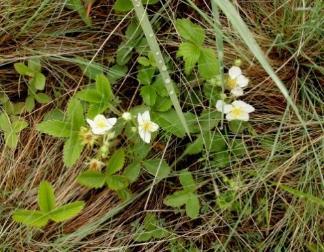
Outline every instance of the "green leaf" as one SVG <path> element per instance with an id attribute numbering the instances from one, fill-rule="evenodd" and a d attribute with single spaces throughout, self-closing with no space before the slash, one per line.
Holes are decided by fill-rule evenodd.
<path id="1" fill-rule="evenodd" d="M 156 69 L 152 67 L 147 67 L 143 68 L 140 68 L 137 74 L 137 79 L 140 84 L 145 85 L 150 85 L 152 81 Z"/>
<path id="2" fill-rule="evenodd" d="M 163 203 L 168 206 L 174 207 L 174 208 L 183 206 L 184 205 L 185 205 L 190 198 L 192 194 L 192 193 L 187 191 L 181 190 L 182 191 L 177 191 L 172 194 L 167 196 L 164 200 Z"/>
<path id="3" fill-rule="evenodd" d="M 40 228 L 44 226 L 48 223 L 48 216 L 40 211 L 36 211 L 21 209 L 16 209 L 11 217 L 17 222 L 22 223 L 26 225 L 35 227 Z"/>
<path id="4" fill-rule="evenodd" d="M 203 144 L 203 139 L 200 135 L 194 142 L 188 144 L 184 152 L 185 155 L 192 155 L 197 154 L 203 151 L 204 143 Z"/>
<path id="5" fill-rule="evenodd" d="M 35 101 L 34 97 L 30 96 L 28 96 L 25 101 L 25 107 L 27 112 L 31 112 L 35 107 Z"/>
<path id="6" fill-rule="evenodd" d="M 189 191 L 194 192 L 196 189 L 196 184 L 190 172 L 186 170 L 182 170 L 179 176 L 179 178 L 180 182 L 183 187 L 183 188 L 185 191 Z"/>
<path id="7" fill-rule="evenodd" d="M 14 66 L 15 70 L 21 75 L 26 75 L 30 77 L 33 77 L 34 76 L 34 72 L 25 65 L 26 64 L 20 63 L 15 63 Z"/>
<path id="8" fill-rule="evenodd" d="M 128 67 L 124 65 L 120 65 L 116 64 L 109 68 L 108 73 L 107 75 L 110 82 L 112 84 L 118 80 L 125 76 L 128 70 Z"/>
<path id="9" fill-rule="evenodd" d="M 229 156 L 228 151 L 224 151 L 213 154 L 212 162 L 211 162 L 213 167 L 216 168 L 221 168 L 225 167 L 230 164 L 230 160 Z"/>
<path id="10" fill-rule="evenodd" d="M 176 28 L 182 38 L 182 39 L 187 40 L 197 45 L 197 46 L 201 46 L 203 43 L 205 38 L 205 34 L 204 29 L 200 26 L 191 22 L 189 19 L 178 19 L 176 22 Z"/>
<path id="11" fill-rule="evenodd" d="M 96 88 L 98 93 L 101 94 L 106 101 L 111 101 L 113 97 L 113 94 L 110 82 L 109 81 L 106 77 L 105 75 L 101 74 L 96 76 Z"/>
<path id="12" fill-rule="evenodd" d="M 215 110 L 207 109 L 202 112 L 199 118 L 200 128 L 201 126 L 202 131 L 209 131 L 217 126 L 221 120 L 221 113 Z"/>
<path id="13" fill-rule="evenodd" d="M 19 137 L 16 133 L 12 131 L 13 132 L 5 132 L 4 137 L 5 142 L 5 146 L 6 146 L 11 149 L 13 150 L 16 149 L 17 145 L 18 145 Z"/>
<path id="14" fill-rule="evenodd" d="M 177 52 L 177 57 L 183 57 L 183 59 L 185 63 L 185 74 L 188 75 L 191 73 L 198 61 L 200 57 L 200 48 L 194 44 L 189 42 L 184 42 L 182 43 L 181 43 Z"/>
<path id="15" fill-rule="evenodd" d="M 150 241 L 153 235 L 152 231 L 143 231 L 137 234 L 136 232 L 134 239 L 135 241 L 139 242 L 143 242 Z"/>
<path id="16" fill-rule="evenodd" d="M 216 77 L 219 71 L 219 66 L 215 51 L 213 49 L 209 48 L 201 48 L 201 52 L 198 63 L 198 69 L 199 73 L 203 79 L 208 80 L 209 80 Z"/>
<path id="17" fill-rule="evenodd" d="M 115 5 L 114 3 L 113 9 L 118 12 L 127 12 L 133 9 L 133 6 L 131 0 L 116 0 Z M 158 0 L 142 0 L 142 3 L 145 4 L 154 4 L 158 2 Z"/>
<path id="18" fill-rule="evenodd" d="M 99 93 L 98 92 L 96 88 L 93 87 L 89 87 L 85 89 L 78 92 L 77 91 L 76 97 L 83 101 L 85 101 L 91 103 L 102 103 L 104 100 L 101 94 Z"/>
<path id="19" fill-rule="evenodd" d="M 150 159 L 152 160 L 147 160 L 143 162 L 143 164 L 145 168 L 151 175 L 155 176 L 159 179 L 161 179 L 166 178 L 169 174 L 171 170 L 170 166 L 165 162 L 167 161 L 162 160 L 162 163 L 160 159 Z"/>
<path id="20" fill-rule="evenodd" d="M 193 194 L 191 194 L 191 195 L 187 202 L 186 203 L 186 213 L 189 217 L 193 219 L 198 217 L 199 215 L 200 207 L 200 203 L 198 198 L 197 195 Z"/>
<path id="21" fill-rule="evenodd" d="M 150 61 L 147 57 L 141 56 L 139 58 L 138 56 L 137 62 L 143 66 L 147 67 L 151 65 Z"/>
<path id="22" fill-rule="evenodd" d="M 157 111 L 161 112 L 165 112 L 171 109 L 172 105 L 172 102 L 170 98 L 168 97 L 163 97 L 157 96 L 156 101 L 153 107 L 154 110 Z"/>
<path id="23" fill-rule="evenodd" d="M 51 212 L 49 216 L 49 218 L 56 222 L 61 222 L 69 219 L 74 217 L 80 213 L 83 208 L 84 208 L 85 204 L 83 201 L 75 201 L 75 202 L 63 205 L 63 206 L 58 207 Z"/>
<path id="24" fill-rule="evenodd" d="M 205 132 L 204 132 L 202 136 L 203 136 L 206 150 L 210 152 L 217 152 L 215 153 L 223 152 L 227 150 L 227 145 L 226 140 L 225 140 L 223 135 L 215 131 L 207 131 Z"/>
<path id="25" fill-rule="evenodd" d="M 72 129 L 71 125 L 67 122 L 56 120 L 46 120 L 48 121 L 44 121 L 37 125 L 37 130 L 43 133 L 56 137 L 69 137 L 72 133 Z"/>
<path id="26" fill-rule="evenodd" d="M 64 120 L 64 112 L 61 110 L 57 108 L 55 108 L 51 110 L 46 113 L 44 117 L 43 121 L 51 120 L 62 121 Z"/>
<path id="27" fill-rule="evenodd" d="M 148 105 L 149 106 L 153 106 L 155 104 L 157 96 L 156 93 L 155 89 L 151 86 L 142 86 L 141 89 L 140 93 L 144 101 L 144 103 Z"/>
<path id="28" fill-rule="evenodd" d="M 43 104 L 49 103 L 52 100 L 51 97 L 44 93 L 38 93 L 34 95 L 35 100 L 40 103 Z"/>
<path id="29" fill-rule="evenodd" d="M 78 133 L 74 133 L 72 136 L 65 141 L 63 151 L 63 159 L 64 163 L 67 167 L 71 167 L 79 158 L 84 147 L 82 143 Z"/>
<path id="30" fill-rule="evenodd" d="M 128 179 L 130 183 L 132 183 L 136 181 L 139 176 L 141 168 L 140 162 L 139 164 L 138 162 L 134 162 L 132 163 L 126 167 L 124 172 L 123 175 L 124 176 Z"/>
<path id="31" fill-rule="evenodd" d="M 29 59 L 28 62 L 28 67 L 31 71 L 36 72 L 40 72 L 41 70 L 41 63 L 40 58 L 31 58 L 33 59 Z"/>
<path id="32" fill-rule="evenodd" d="M 109 160 L 107 164 L 106 173 L 106 174 L 110 175 L 114 174 L 123 168 L 125 161 L 125 153 L 124 149 L 120 149 L 114 152 L 114 153 Z"/>
<path id="33" fill-rule="evenodd" d="M 12 127 L 9 116 L 5 113 L 1 113 L 0 116 L 0 129 L 4 131 L 5 132 L 10 132 L 12 131 Z"/>
<path id="34" fill-rule="evenodd" d="M 20 119 L 13 121 L 12 125 L 12 129 L 13 131 L 18 133 L 19 132 L 28 127 L 28 123 L 23 119 Z"/>
<path id="35" fill-rule="evenodd" d="M 80 57 L 78 57 L 74 60 L 76 61 L 80 68 L 84 73 L 84 75 L 88 77 L 89 79 L 94 80 L 96 79 L 97 75 L 103 74 L 103 69 L 102 65 L 99 64 L 94 62 L 89 61 Z"/>
<path id="36" fill-rule="evenodd" d="M 36 72 L 30 82 L 30 85 L 36 89 L 37 90 L 44 90 L 45 86 L 46 78 L 42 73 L 38 72 Z"/>
<path id="37" fill-rule="evenodd" d="M 236 134 L 242 134 L 243 132 L 247 127 L 247 122 L 242 121 L 238 120 L 233 120 L 229 122 L 229 127 L 232 132 Z"/>
<path id="38" fill-rule="evenodd" d="M 128 179 L 126 177 L 118 175 L 111 175 L 107 177 L 106 176 L 106 181 L 109 188 L 113 190 L 121 190 L 127 188 L 128 184 Z"/>
<path id="39" fill-rule="evenodd" d="M 91 170 L 83 172 L 77 177 L 77 180 L 80 184 L 90 188 L 100 188 L 104 185 L 105 181 L 105 175 L 100 172 L 96 171 L 89 171 Z"/>
<path id="40" fill-rule="evenodd" d="M 126 188 L 124 189 L 118 190 L 117 193 L 118 197 L 122 200 L 120 201 L 126 201 L 131 199 L 132 198 L 132 194 L 131 191 Z"/>
<path id="41" fill-rule="evenodd" d="M 164 130 L 180 138 L 184 137 L 186 133 L 184 127 L 183 127 L 181 122 L 179 119 L 178 115 L 174 109 L 167 112 L 156 113 L 152 113 L 153 118 L 156 123 Z"/>
<path id="42" fill-rule="evenodd" d="M 54 209 L 55 207 L 55 198 L 54 191 L 52 186 L 49 182 L 45 181 L 42 181 L 38 189 L 38 203 L 39 207 L 42 212 L 48 212 Z"/>
<path id="43" fill-rule="evenodd" d="M 84 120 L 83 109 L 82 105 L 78 99 L 72 97 L 69 101 L 67 107 L 67 117 L 71 124 L 71 126 L 74 130 L 79 131 L 81 126 L 85 125 L 84 124 Z"/>

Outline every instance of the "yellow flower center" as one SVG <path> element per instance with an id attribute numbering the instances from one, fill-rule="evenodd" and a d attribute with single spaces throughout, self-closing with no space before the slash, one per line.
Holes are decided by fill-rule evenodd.
<path id="1" fill-rule="evenodd" d="M 106 121 L 104 120 L 100 120 L 96 123 L 98 128 L 105 128 L 106 126 Z"/>
<path id="2" fill-rule="evenodd" d="M 226 85 L 229 90 L 231 90 L 235 88 L 236 88 L 237 85 L 236 80 L 237 79 L 233 79 L 229 78 L 227 81 L 227 85 Z"/>
<path id="3" fill-rule="evenodd" d="M 243 112 L 241 108 L 237 107 L 234 107 L 231 112 L 234 117 L 239 117 L 242 113 Z"/>
<path id="4" fill-rule="evenodd" d="M 151 122 L 144 122 L 142 126 L 145 132 L 146 131 L 150 131 L 151 127 Z"/>

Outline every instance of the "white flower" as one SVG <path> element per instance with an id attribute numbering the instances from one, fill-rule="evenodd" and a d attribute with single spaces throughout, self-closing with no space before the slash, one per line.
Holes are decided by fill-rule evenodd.
<path id="1" fill-rule="evenodd" d="M 89 124 L 93 133 L 94 134 L 99 135 L 103 135 L 113 127 L 117 121 L 117 119 L 115 118 L 105 118 L 105 116 L 101 114 L 99 114 L 93 119 L 95 120 L 86 119 L 88 124 Z"/>
<path id="2" fill-rule="evenodd" d="M 158 125 L 150 120 L 150 116 L 149 111 L 145 111 L 143 114 L 139 113 L 137 118 L 138 122 L 138 131 L 140 136 L 144 142 L 149 143 L 150 143 L 151 137 L 151 133 L 157 131 L 159 127 Z"/>
<path id="3" fill-rule="evenodd" d="M 222 100 L 218 100 L 216 103 L 216 109 L 220 112 L 225 113 L 225 114 L 229 112 L 232 106 L 228 104 L 227 104 Z"/>
<path id="4" fill-rule="evenodd" d="M 248 104 L 243 101 L 239 100 L 237 100 L 232 103 L 228 109 L 226 114 L 226 118 L 228 121 L 235 120 L 248 121 L 249 119 L 249 113 L 251 113 L 255 111 L 255 108 L 252 106 Z"/>
<path id="5" fill-rule="evenodd" d="M 132 118 L 132 117 L 131 113 L 127 112 L 125 112 L 122 114 L 122 118 L 126 121 L 130 121 Z"/>
<path id="6" fill-rule="evenodd" d="M 240 68 L 236 66 L 232 66 L 229 70 L 228 72 L 229 78 L 227 81 L 227 83 L 226 88 L 230 90 L 232 95 L 237 97 L 243 95 L 243 88 L 247 86 L 249 82 L 249 79 L 244 76 Z"/>

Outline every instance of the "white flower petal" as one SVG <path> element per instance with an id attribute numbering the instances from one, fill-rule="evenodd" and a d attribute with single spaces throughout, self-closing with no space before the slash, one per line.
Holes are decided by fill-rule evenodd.
<path id="1" fill-rule="evenodd" d="M 240 68 L 236 66 L 233 66 L 229 69 L 228 73 L 231 79 L 235 79 L 242 74 L 242 72 Z"/>
<path id="2" fill-rule="evenodd" d="M 92 120 L 87 118 L 86 120 L 90 127 L 92 128 L 96 126 L 95 122 Z"/>
<path id="3" fill-rule="evenodd" d="M 96 115 L 96 117 L 94 118 L 94 122 L 97 123 L 101 121 L 104 121 L 106 119 L 104 115 L 100 114 Z"/>
<path id="4" fill-rule="evenodd" d="M 250 120 L 249 119 L 249 114 L 245 112 L 244 114 L 244 112 L 239 114 L 229 113 L 225 116 L 227 117 L 225 118 L 229 121 L 235 120 L 246 121 Z"/>
<path id="5" fill-rule="evenodd" d="M 251 113 L 255 111 L 255 108 L 249 104 L 245 103 L 244 106 L 244 108 L 247 113 Z"/>
<path id="6" fill-rule="evenodd" d="M 231 94 L 235 96 L 236 97 L 242 96 L 243 94 L 243 89 L 241 87 L 237 87 L 231 90 Z"/>
<path id="7" fill-rule="evenodd" d="M 153 132 L 157 131 L 159 128 L 158 124 L 157 124 L 153 122 L 151 122 L 150 127 L 150 131 Z"/>
<path id="8" fill-rule="evenodd" d="M 143 120 L 146 121 L 150 121 L 150 115 L 149 111 L 145 111 L 142 115 Z"/>
<path id="9" fill-rule="evenodd" d="M 105 128 L 101 128 L 95 127 L 91 129 L 93 133 L 93 134 L 98 135 L 104 135 L 106 133 L 107 129 Z"/>
<path id="10" fill-rule="evenodd" d="M 117 118 L 108 118 L 106 119 L 107 125 L 111 126 L 109 127 L 111 128 L 116 124 L 117 120 Z"/>
<path id="11" fill-rule="evenodd" d="M 234 107 L 239 107 L 241 108 L 248 113 L 254 112 L 255 110 L 255 108 L 247 103 L 243 101 L 239 100 L 237 100 L 232 103 Z"/>
<path id="12" fill-rule="evenodd" d="M 236 84 L 237 82 L 238 86 L 243 88 L 244 87 L 248 86 L 249 81 L 248 77 L 247 79 L 244 75 L 239 75 L 236 79 Z"/>
<path id="13" fill-rule="evenodd" d="M 228 104 L 227 104 L 222 100 L 218 100 L 216 103 L 216 107 L 217 111 L 224 113 L 229 113 L 231 111 L 232 107 L 232 105 Z"/>
<path id="14" fill-rule="evenodd" d="M 150 143 L 151 137 L 151 133 L 147 131 L 146 131 L 142 128 L 140 126 L 139 130 L 139 134 L 142 140 L 147 143 Z"/>
<path id="15" fill-rule="evenodd" d="M 138 113 L 137 120 L 139 125 L 141 125 L 143 122 L 142 114 L 140 113 Z"/>

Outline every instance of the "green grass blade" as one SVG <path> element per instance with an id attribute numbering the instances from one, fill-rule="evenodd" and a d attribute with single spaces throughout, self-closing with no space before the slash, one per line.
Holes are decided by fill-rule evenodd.
<path id="1" fill-rule="evenodd" d="M 167 70 L 166 65 L 164 60 L 158 43 L 154 32 L 145 10 L 143 6 L 141 1 L 137 0 L 132 0 L 132 1 L 137 17 L 142 28 L 150 48 L 154 55 L 159 70 L 162 77 L 164 81 L 165 86 L 167 90 L 173 105 L 182 124 L 188 136 L 190 137 L 189 129 L 184 116 L 174 89 L 172 83 L 169 73 Z"/>

